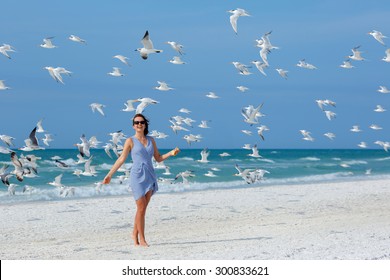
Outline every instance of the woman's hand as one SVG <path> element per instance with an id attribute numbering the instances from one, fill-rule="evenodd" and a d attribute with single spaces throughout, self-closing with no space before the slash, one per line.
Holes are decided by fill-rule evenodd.
<path id="1" fill-rule="evenodd" d="M 111 176 L 107 175 L 103 180 L 103 182 L 101 183 L 105 184 L 109 184 L 111 180 Z"/>
<path id="2" fill-rule="evenodd" d="M 177 147 L 171 151 L 171 155 L 174 156 L 176 156 L 180 151 L 181 150 Z"/>

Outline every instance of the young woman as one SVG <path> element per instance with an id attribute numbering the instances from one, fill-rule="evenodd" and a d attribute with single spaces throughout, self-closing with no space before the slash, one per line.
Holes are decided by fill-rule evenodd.
<path id="1" fill-rule="evenodd" d="M 122 153 L 104 179 L 102 184 L 109 184 L 113 175 L 121 166 L 125 161 L 130 152 L 133 162 L 130 174 L 130 185 L 137 207 L 134 223 L 133 236 L 135 245 L 149 246 L 146 241 L 144 232 L 145 226 L 145 216 L 147 207 L 152 195 L 158 190 L 157 179 L 152 163 L 152 156 L 158 162 L 164 161 L 171 156 L 177 155 L 180 151 L 177 147 L 164 155 L 159 154 L 155 141 L 152 137 L 148 136 L 148 120 L 141 114 L 136 114 L 133 119 L 133 127 L 135 131 L 135 134 L 126 140 Z"/>

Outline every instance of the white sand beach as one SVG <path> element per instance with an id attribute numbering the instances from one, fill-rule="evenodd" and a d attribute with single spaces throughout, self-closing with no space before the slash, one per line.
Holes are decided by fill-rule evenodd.
<path id="1" fill-rule="evenodd" d="M 1 231 L 0 240 L 0 259 L 42 259 L 46 260 L 77 259 L 88 259 L 92 260 L 107 259 L 117 260 L 140 259 L 158 260 L 217 259 L 320 260 L 345 259 L 343 260 L 390 259 L 390 181 L 384 180 L 368 181 L 258 187 L 242 189 L 227 189 L 167 194 L 158 193 L 154 196 L 148 209 L 146 224 L 146 235 L 150 248 L 134 247 L 131 236 L 135 206 L 132 196 L 96 198 L 45 202 L 38 202 L 0 206 Z"/>

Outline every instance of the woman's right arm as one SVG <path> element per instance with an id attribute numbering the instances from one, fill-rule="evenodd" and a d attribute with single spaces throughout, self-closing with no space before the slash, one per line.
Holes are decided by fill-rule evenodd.
<path id="1" fill-rule="evenodd" d="M 109 184 L 111 180 L 112 177 L 115 173 L 122 165 L 125 162 L 128 155 L 131 150 L 132 146 L 132 140 L 133 139 L 129 138 L 125 141 L 124 147 L 120 156 L 116 161 L 109 172 L 108 173 L 103 180 L 103 184 Z"/>

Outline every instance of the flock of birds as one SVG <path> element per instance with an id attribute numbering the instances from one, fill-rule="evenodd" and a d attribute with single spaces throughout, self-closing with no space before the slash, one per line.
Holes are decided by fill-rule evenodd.
<path id="1" fill-rule="evenodd" d="M 0 139 L 6 146 L 0 146 L 0 153 L 9 154 L 14 170 L 8 171 L 9 166 L 5 164 L 0 168 L 0 176 L 2 181 L 8 188 L 9 194 L 15 194 L 16 184 L 11 183 L 10 179 L 14 177 L 21 182 L 24 177 L 32 177 L 37 176 L 39 166 L 37 162 L 40 158 L 33 155 L 19 156 L 12 150 L 14 137 L 2 134 Z M 84 170 L 76 169 L 73 174 L 77 176 L 96 176 L 97 172 L 92 162 L 91 148 L 100 148 L 101 142 L 94 137 L 88 139 L 84 134 L 80 137 L 81 143 L 74 144 L 79 150 L 77 164 L 84 164 Z M 256 40 L 256 45 L 259 49 L 259 60 L 250 61 L 262 75 L 267 76 L 266 70 L 270 67 L 268 56 L 272 51 L 279 49 L 271 43 L 270 38 L 272 32 L 267 32 L 261 38 Z M 249 105 L 241 109 L 242 120 L 252 127 L 256 126 L 258 136 L 264 141 L 264 132 L 270 129 L 265 125 L 261 125 L 259 119 L 265 115 L 261 113 L 263 104 Z M 46 149 L 38 143 L 37 133 L 44 133 L 44 138 L 40 138 L 45 146 L 49 147 L 53 136 L 43 129 L 41 119 L 30 133 L 23 146 L 19 150 L 27 152 Z M 127 137 L 120 131 L 110 133 L 111 139 L 102 147 L 110 158 L 113 158 L 111 151 L 118 157 L 123 147 L 121 141 Z M 158 104 L 158 101 L 148 97 L 143 97 L 138 99 L 128 100 L 124 103 L 125 107 L 122 111 L 127 112 L 142 113 L 147 106 Z M 261 169 L 242 169 L 236 164 L 237 175 L 247 183 L 254 183 L 262 180 L 269 171 Z M 170 117 L 170 126 L 175 135 L 181 131 L 189 132 L 195 121 L 189 117 L 178 116 Z M 150 55 L 164 52 L 154 47 L 148 31 L 146 31 L 141 41 L 142 47 L 136 49 L 143 60 L 149 59 Z M 71 76 L 72 72 L 62 67 L 45 66 L 44 68 L 53 80 L 64 85 L 64 75 Z M 331 120 L 336 117 L 336 113 L 327 108 L 336 108 L 336 102 L 328 99 L 316 100 L 317 105 L 325 115 L 327 119 Z M 234 33 L 238 34 L 238 21 L 240 17 L 247 17 L 251 15 L 245 10 L 239 8 L 228 11 L 230 15 L 230 23 Z M 353 61 L 365 61 L 359 46 L 352 49 L 352 53 L 339 67 L 346 69 L 354 68 Z M 174 41 L 166 41 L 177 54 L 168 62 L 178 65 L 187 64 L 180 58 L 184 53 L 184 46 Z M 62 174 L 55 178 L 53 182 L 47 183 L 58 188 L 62 196 L 74 194 L 74 188 L 64 186 L 61 182 Z M 250 66 L 236 61 L 231 62 L 241 76 L 251 75 Z M 11 60 L 11 53 L 16 52 L 15 48 L 8 44 L 3 44 L 0 48 L 0 54 Z M 190 145 L 194 142 L 200 142 L 203 137 L 199 134 L 195 135 L 190 133 L 182 137 Z M 196 176 L 192 171 L 187 170 L 177 174 L 173 180 L 176 180 L 181 177 L 184 183 L 188 183 L 187 178 Z M 385 46 L 385 36 L 379 31 L 374 30 L 369 33 L 376 41 Z M 47 49 L 52 49 L 57 47 L 53 42 L 54 37 L 44 38 L 40 47 Z M 301 58 L 295 66 L 309 70 L 315 70 L 318 68 Z M 97 112 L 104 116 L 104 104 L 96 103 L 91 103 L 90 107 L 93 112 Z M 256 145 L 245 144 L 243 148 L 252 150 L 251 157 L 257 158 L 261 157 Z M 175 90 L 163 81 L 158 81 L 155 90 L 164 91 Z M 120 54 L 112 57 L 130 67 L 129 58 Z M 310 131 L 301 129 L 300 131 L 305 141 L 314 141 Z M 115 77 L 124 76 L 119 67 L 113 67 L 112 71 L 106 74 Z M 77 43 L 86 45 L 87 41 L 75 35 L 70 35 L 68 39 Z M 201 153 L 200 163 L 208 163 L 209 150 L 204 149 Z M 158 139 L 167 138 L 167 134 L 153 130 L 150 135 Z M 280 68 L 275 69 L 282 78 L 288 79 L 288 70 Z M 390 142 L 376 141 L 375 144 L 379 145 L 387 152 L 390 147 Z M 60 168 L 68 168 L 67 164 L 54 157 L 53 162 Z M 11 90 L 4 80 L 0 80 L 0 90 Z M 384 62 L 390 63 L 390 47 L 385 52 Z M 205 129 L 209 128 L 207 120 L 202 120 L 198 127 Z M 381 85 L 377 92 L 388 94 L 390 90 Z M 211 99 L 216 99 L 220 97 L 213 92 L 209 92 L 206 96 Z M 374 112 L 382 113 L 387 110 L 378 104 Z M 333 132 L 326 132 L 325 136 L 332 140 L 337 136 Z M 242 92 L 248 91 L 248 87 L 241 85 L 236 88 Z M 361 132 L 359 126 L 355 125 L 350 130 L 356 133 Z M 210 170 L 204 176 L 215 177 L 214 170 Z M 178 111 L 184 114 L 190 114 L 190 110 L 183 108 Z M 243 134 L 251 135 L 253 131 L 242 129 Z M 362 142 L 357 145 L 362 148 L 366 148 L 368 143 Z M 372 124 L 371 129 L 380 130 L 380 126 Z M 96 182 L 97 190 L 102 188 L 101 183 Z M 24 191 L 31 191 L 31 187 L 26 186 Z M 163 175 L 170 174 L 169 169 Z M 226 153 L 220 156 L 230 156 Z M 129 170 L 122 170 L 127 174 Z M 128 175 L 123 175 L 122 180 Z"/>

